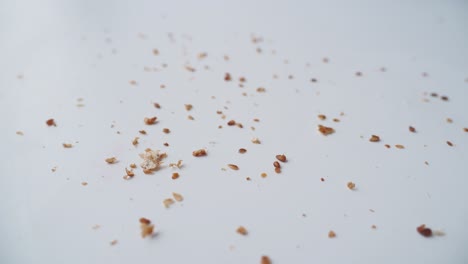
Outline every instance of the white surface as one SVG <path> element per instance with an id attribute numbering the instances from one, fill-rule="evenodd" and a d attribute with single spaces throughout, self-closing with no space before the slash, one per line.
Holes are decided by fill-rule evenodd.
<path id="1" fill-rule="evenodd" d="M 261 255 L 269 255 L 274 263 L 468 263 L 467 151 L 468 135 L 462 128 L 467 127 L 468 71 L 467 1 L 274 1 L 159 1 L 0 1 L 0 93 L 2 174 L 0 188 L 0 261 L 6 263 L 258 263 Z M 138 170 L 134 180 L 122 180 L 125 165 L 140 162 L 138 154 L 148 147 L 167 150 L 169 163 L 181 159 L 186 163 L 178 180 L 171 180 L 172 169 L 166 167 L 149 177 Z M 159 233 L 154 239 L 140 239 L 138 220 L 141 216 L 153 220 Z M 415 232 L 420 223 L 445 232 L 446 236 L 427 239 Z M 275 154 L 285 153 L 290 159 L 279 176 L 272 171 Z M 174 191 L 184 195 L 185 201 L 165 210 L 161 202 Z M 319 123 L 335 127 L 336 133 L 325 138 L 315 130 Z M 160 121 L 156 126 L 145 127 L 143 117 L 157 115 Z M 148 131 L 136 149 L 131 142 L 141 128 Z M 197 148 L 208 148 L 207 158 L 193 158 L 190 153 Z M 244 129 L 224 125 L 230 118 L 242 122 Z M 234 232 L 240 224 L 250 231 L 246 238 Z M 427 96 L 426 92 L 449 96 L 449 102 Z M 229 163 L 239 164 L 240 171 L 220 170 Z M 236 79 L 241 76 L 247 77 L 246 88 L 238 88 Z M 257 45 L 249 41 L 252 33 L 266 40 Z M 114 165 L 105 164 L 104 159 L 115 155 L 120 162 Z M 380 135 L 382 143 L 369 143 L 370 134 Z M 55 117 L 58 127 L 47 127 L 44 121 Z M 235 81 L 226 84 L 223 79 L 225 72 L 230 72 Z M 352 192 L 345 187 L 348 181 L 356 182 L 357 190 Z M 62 142 L 76 142 L 74 149 L 63 149 Z M 187 63 L 198 69 L 195 73 L 187 72 L 183 66 Z M 159 72 L 144 72 L 145 66 L 162 68 Z M 84 98 L 85 108 L 76 108 L 77 98 Z M 320 123 L 316 116 L 321 112 L 330 119 Z M 197 58 L 199 52 L 208 52 L 208 57 L 200 62 Z M 195 105 L 189 114 L 183 109 L 187 102 Z M 268 90 L 263 95 L 254 91 L 260 85 Z M 249 141 L 257 136 L 263 143 L 256 146 Z M 249 150 L 243 156 L 236 152 L 241 146 Z M 337 233 L 335 240 L 327 237 L 329 229 Z M 215 110 L 222 110 L 228 119 L 222 120 Z M 418 130 L 415 135 L 407 131 L 410 124 Z M 406 145 L 404 151 L 394 148 L 395 143 Z M 168 135 L 161 133 L 165 126 L 173 131 Z M 160 49 L 160 56 L 152 55 L 152 48 Z M 162 109 L 155 109 L 151 102 L 160 102 Z M 354 77 L 355 71 L 363 71 L 363 77 Z M 130 86 L 129 80 L 137 80 L 139 86 Z M 113 238 L 118 240 L 117 246 L 108 245 Z M 195 116 L 195 121 L 186 120 L 187 114 Z M 269 174 L 264 180 L 259 176 L 262 171 Z M 324 57 L 330 58 L 328 65 L 321 62 Z M 454 147 L 446 146 L 447 139 L 454 143 Z M 169 41 L 168 32 L 173 34 L 174 42 Z M 227 62 L 222 59 L 225 54 L 232 58 Z M 384 73 L 378 70 L 383 66 L 389 69 Z M 331 122 L 334 117 L 340 118 L 340 123 Z M 25 136 L 15 135 L 19 129 Z"/>

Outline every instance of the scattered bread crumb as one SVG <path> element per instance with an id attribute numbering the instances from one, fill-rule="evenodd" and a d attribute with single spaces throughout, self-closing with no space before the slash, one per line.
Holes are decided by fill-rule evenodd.
<path id="1" fill-rule="evenodd" d="M 178 179 L 180 177 L 179 173 L 175 172 L 174 172 L 171 177 L 173 180 Z"/>
<path id="2" fill-rule="evenodd" d="M 323 125 L 319 125 L 318 127 L 318 131 L 324 135 L 327 136 L 334 133 L 336 131 L 333 128 L 324 126 Z"/>
<path id="3" fill-rule="evenodd" d="M 259 93 L 263 93 L 266 92 L 266 89 L 262 87 L 260 87 L 255 90 Z"/>
<path id="4" fill-rule="evenodd" d="M 113 164 L 117 162 L 117 159 L 114 157 L 109 157 L 111 158 L 106 158 L 105 161 L 109 164 Z"/>
<path id="5" fill-rule="evenodd" d="M 241 226 L 239 226 L 236 230 L 236 232 L 244 236 L 246 236 L 248 233 L 247 229 L 245 227 Z"/>
<path id="6" fill-rule="evenodd" d="M 283 154 L 278 154 L 280 155 L 276 155 L 276 159 L 284 163 L 285 162 L 287 162 L 287 159 L 285 155 Z"/>
<path id="7" fill-rule="evenodd" d="M 184 105 L 187 112 L 188 111 L 189 111 L 194 107 L 190 104 L 186 104 Z"/>
<path id="8" fill-rule="evenodd" d="M 140 218 L 139 221 L 140 222 L 141 234 L 142 238 L 144 238 L 148 236 L 152 237 L 154 230 L 154 226 L 149 219 L 144 218 Z"/>
<path id="9" fill-rule="evenodd" d="M 336 237 L 336 233 L 332 230 L 330 230 L 328 234 L 328 237 L 331 238 L 335 238 Z"/>
<path id="10" fill-rule="evenodd" d="M 237 165 L 233 164 L 228 164 L 228 167 L 233 170 L 239 170 L 239 167 Z"/>
<path id="11" fill-rule="evenodd" d="M 162 106 L 158 103 L 157 102 L 153 103 L 154 107 L 158 109 L 162 108 L 160 107 Z"/>
<path id="12" fill-rule="evenodd" d="M 54 119 L 48 119 L 46 122 L 47 125 L 50 126 L 55 126 L 56 127 L 57 126 Z"/>
<path id="13" fill-rule="evenodd" d="M 326 118 L 326 116 L 322 114 L 319 114 L 318 117 L 318 119 L 323 120 L 327 119 Z"/>
<path id="14" fill-rule="evenodd" d="M 192 152 L 192 155 L 196 157 L 207 156 L 207 153 L 205 149 L 198 149 L 200 150 L 196 150 Z"/>
<path id="15" fill-rule="evenodd" d="M 144 130 L 139 130 L 139 133 L 143 135 L 146 135 L 148 133 Z"/>
<path id="16" fill-rule="evenodd" d="M 169 167 L 174 168 L 179 168 L 179 170 L 182 166 L 182 160 L 178 160 L 178 162 L 176 163 L 171 163 L 170 162 Z"/>
<path id="17" fill-rule="evenodd" d="M 356 185 L 354 185 L 356 184 L 352 182 L 348 182 L 347 185 L 347 186 L 350 190 L 354 190 Z"/>
<path id="18" fill-rule="evenodd" d="M 417 232 L 423 236 L 426 237 L 431 237 L 433 234 L 431 229 L 426 227 L 424 224 L 421 225 L 417 227 Z"/>
<path id="19" fill-rule="evenodd" d="M 71 148 L 74 146 L 72 144 L 68 143 L 64 143 L 62 144 L 64 148 Z"/>
<path id="20" fill-rule="evenodd" d="M 409 131 L 413 133 L 417 132 L 416 131 L 416 129 L 414 127 L 410 126 L 409 127 Z"/>
<path id="21" fill-rule="evenodd" d="M 403 149 L 406 148 L 402 145 L 398 144 L 394 146 L 399 149 Z"/>
<path id="22" fill-rule="evenodd" d="M 152 125 L 156 123 L 157 119 L 157 117 L 150 117 L 152 118 L 145 117 L 144 119 L 144 123 L 147 125 Z"/>
<path id="23" fill-rule="evenodd" d="M 252 143 L 257 144 L 261 144 L 260 140 L 257 138 L 253 138 L 251 141 Z"/>
<path id="24" fill-rule="evenodd" d="M 89 184 L 86 182 L 82 182 L 81 185 L 83 186 L 87 186 Z"/>
<path id="25" fill-rule="evenodd" d="M 144 153 L 139 154 L 139 155 L 143 160 L 143 161 L 140 165 L 144 170 L 145 173 L 149 172 L 150 173 L 153 171 L 157 170 L 161 166 L 162 162 L 163 159 L 167 156 L 166 153 L 161 152 L 158 150 L 152 150 L 148 148 L 149 149 L 146 149 Z"/>
<path id="26" fill-rule="evenodd" d="M 110 240 L 110 245 L 113 246 L 117 244 L 119 242 L 116 240 L 112 240 L 111 242 Z"/>
<path id="27" fill-rule="evenodd" d="M 190 120 L 194 120 L 194 117 L 190 115 L 189 114 L 187 118 Z"/>
<path id="28" fill-rule="evenodd" d="M 173 192 L 172 194 L 174 198 L 177 202 L 180 202 L 184 200 L 183 196 L 181 194 Z"/>
<path id="29" fill-rule="evenodd" d="M 268 256 L 262 256 L 260 262 L 262 264 L 271 264 L 272 262 Z"/>
<path id="30" fill-rule="evenodd" d="M 371 138 L 368 140 L 371 142 L 380 142 L 380 137 L 376 135 L 371 135 Z"/>
<path id="31" fill-rule="evenodd" d="M 453 147 L 454 146 L 452 142 L 450 141 L 445 142 L 450 146 Z"/>
<path id="32" fill-rule="evenodd" d="M 231 75 L 229 74 L 231 73 L 225 73 L 224 80 L 227 81 L 231 81 L 232 79 Z"/>
<path id="33" fill-rule="evenodd" d="M 173 199 L 172 198 L 168 198 L 163 200 L 163 205 L 167 208 L 168 208 L 173 204 L 175 203 Z"/>
<path id="34" fill-rule="evenodd" d="M 264 178 L 268 177 L 267 176 L 267 173 L 261 173 L 261 177 Z"/>
<path id="35" fill-rule="evenodd" d="M 169 134 L 171 132 L 170 129 L 166 128 L 163 128 L 163 133 Z"/>
<path id="36" fill-rule="evenodd" d="M 139 144 L 139 137 L 135 137 L 132 142 L 133 145 L 136 146 Z"/>
<path id="37" fill-rule="evenodd" d="M 22 136 L 25 134 L 21 131 L 16 131 L 16 134 Z"/>
<path id="38" fill-rule="evenodd" d="M 247 152 L 247 150 L 243 148 L 241 148 L 237 151 L 242 154 L 243 154 Z"/>

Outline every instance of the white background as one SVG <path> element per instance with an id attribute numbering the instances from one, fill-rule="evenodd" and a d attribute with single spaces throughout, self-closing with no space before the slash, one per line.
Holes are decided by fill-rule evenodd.
<path id="1" fill-rule="evenodd" d="M 0 263 L 259 263 L 261 255 L 268 255 L 274 263 L 468 263 L 468 231 L 467 174 L 468 114 L 468 3 L 464 1 L 76 1 L 4 1 L 0 2 L 0 110 L 1 116 Z M 168 155 L 166 164 L 182 159 L 184 164 L 178 180 L 171 180 L 172 168 L 165 167 L 152 175 L 144 175 L 139 168 L 133 180 L 123 181 L 124 168 L 131 163 L 141 163 L 138 154 L 148 147 L 165 150 Z M 152 219 L 159 234 L 150 240 L 140 238 L 138 220 L 141 216 Z M 415 231 L 421 223 L 447 234 L 442 237 L 424 238 Z M 274 174 L 272 163 L 280 152 L 289 158 L 281 174 Z M 166 210 L 161 203 L 174 192 L 181 193 L 186 199 Z M 337 133 L 324 137 L 316 131 L 318 123 L 334 127 Z M 160 121 L 152 127 L 143 125 L 143 117 L 156 115 Z M 209 156 L 195 159 L 191 151 L 206 147 Z M 244 238 L 234 231 L 240 225 L 245 226 L 250 233 Z M 242 122 L 244 129 L 224 125 L 231 119 Z M 103 159 L 116 155 L 120 163 L 108 166 Z M 429 96 L 432 91 L 450 97 L 448 102 Z M 229 162 L 238 164 L 240 171 L 222 170 Z M 44 121 L 54 117 L 58 127 L 47 127 Z M 374 144 L 367 140 L 374 133 L 383 140 Z M 247 79 L 244 89 L 237 86 L 240 75 Z M 351 192 L 345 185 L 351 180 L 358 188 Z M 251 35 L 264 38 L 262 43 L 252 43 Z M 136 135 L 141 138 L 137 148 L 130 143 Z M 235 79 L 229 83 L 223 80 L 226 71 Z M 257 136 L 263 143 L 255 146 L 249 140 Z M 74 149 L 63 149 L 63 142 L 74 143 Z M 203 61 L 196 58 L 201 51 L 209 54 Z M 317 114 L 327 114 L 328 121 L 317 120 Z M 332 240 L 326 236 L 333 229 L 338 236 Z M 186 103 L 194 104 L 190 113 L 183 108 Z M 82 109 L 76 106 L 78 97 L 84 99 Z M 157 72 L 145 72 L 144 67 L 159 68 Z M 241 146 L 249 151 L 243 155 L 236 153 Z M 196 68 L 196 72 L 186 71 L 184 64 Z M 154 109 L 152 102 L 160 102 L 162 109 Z M 216 110 L 222 110 L 227 119 L 222 120 Z M 407 130 L 410 125 L 418 130 L 414 135 Z M 404 144 L 405 150 L 395 149 L 394 144 Z M 266 87 L 266 93 L 256 93 L 258 87 Z M 161 133 L 164 127 L 171 128 L 171 134 Z M 146 129 L 148 136 L 138 135 L 140 129 Z M 155 47 L 161 52 L 158 57 L 151 53 Z M 355 71 L 362 71 L 363 77 L 355 77 Z M 129 85 L 130 80 L 138 81 L 138 86 Z M 267 178 L 259 177 L 262 172 L 269 173 Z M 108 243 L 115 239 L 119 242 L 113 246 Z"/>

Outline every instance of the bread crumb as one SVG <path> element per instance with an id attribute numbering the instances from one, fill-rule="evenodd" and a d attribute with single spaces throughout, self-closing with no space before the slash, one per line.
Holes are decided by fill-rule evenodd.
<path id="1" fill-rule="evenodd" d="M 231 75 L 229 74 L 231 73 L 225 73 L 224 80 L 227 81 L 231 81 L 232 79 Z"/>
<path id="2" fill-rule="evenodd" d="M 136 164 L 133 163 L 128 166 L 133 169 L 137 168 Z"/>
<path id="3" fill-rule="evenodd" d="M 387 148 L 391 148 L 392 147 L 388 144 L 383 145 Z"/>
<path id="4" fill-rule="evenodd" d="M 208 156 L 207 155 L 207 153 L 205 149 L 198 149 L 200 150 L 196 150 L 192 152 L 192 155 L 196 157 Z"/>
<path id="5" fill-rule="evenodd" d="M 134 174 L 133 170 L 129 170 L 126 168 L 125 167 L 126 175 L 125 174 L 124 179 L 128 180 L 129 179 L 133 177 L 134 177 L 135 174 Z"/>
<path id="6" fill-rule="evenodd" d="M 167 208 L 168 208 L 175 203 L 173 199 L 172 198 L 168 198 L 163 200 L 163 205 Z"/>
<path id="7" fill-rule="evenodd" d="M 57 166 L 54 166 L 51 170 L 52 172 L 56 172 L 57 168 Z"/>
<path id="8" fill-rule="evenodd" d="M 260 87 L 255 90 L 259 93 L 263 93 L 266 92 L 266 89 L 262 87 Z"/>
<path id="9" fill-rule="evenodd" d="M 340 119 L 336 118 L 333 118 L 333 122 L 340 122 Z"/>
<path id="10" fill-rule="evenodd" d="M 245 227 L 241 226 L 239 226 L 236 230 L 236 232 L 244 236 L 246 236 L 248 233 L 247 229 Z"/>
<path id="11" fill-rule="evenodd" d="M 154 107 L 158 109 L 162 108 L 161 107 L 159 103 L 155 102 L 154 104 L 153 102 Z"/>
<path id="12" fill-rule="evenodd" d="M 430 237 L 434 234 L 432 234 L 432 230 L 429 228 L 427 228 L 424 224 L 421 225 L 417 227 L 417 232 L 423 236 L 426 237 Z"/>
<path id="13" fill-rule="evenodd" d="M 25 134 L 21 131 L 16 131 L 16 134 L 22 136 Z"/>
<path id="14" fill-rule="evenodd" d="M 318 119 L 322 120 L 322 121 L 326 119 L 326 116 L 322 114 L 319 114 L 318 117 Z"/>
<path id="15" fill-rule="evenodd" d="M 163 133 L 169 134 L 171 132 L 170 129 L 166 128 L 164 128 L 163 131 Z"/>
<path id="16" fill-rule="evenodd" d="M 257 138 L 253 138 L 251 141 L 252 143 L 257 144 L 261 144 L 260 140 Z"/>
<path id="17" fill-rule="evenodd" d="M 463 128 L 464 132 L 468 132 L 468 128 L 464 128 L 464 130 Z"/>
<path id="18" fill-rule="evenodd" d="M 247 150 L 243 148 L 241 148 L 237 151 L 242 154 L 243 154 L 247 152 Z"/>
<path id="19" fill-rule="evenodd" d="M 159 50 L 158 49 L 154 49 L 152 50 L 153 54 L 154 55 L 156 56 L 159 55 Z"/>
<path id="20" fill-rule="evenodd" d="M 378 227 L 376 225 L 372 225 L 371 227 L 372 229 L 376 229 Z"/>
<path id="21" fill-rule="evenodd" d="M 328 237 L 331 238 L 335 238 L 336 237 L 336 233 L 332 230 L 331 229 L 328 233 Z"/>
<path id="22" fill-rule="evenodd" d="M 186 104 L 184 105 L 187 112 L 188 111 L 189 111 L 194 107 L 190 104 Z"/>
<path id="23" fill-rule="evenodd" d="M 398 144 L 394 146 L 399 149 L 403 149 L 406 148 L 402 145 Z"/>
<path id="24" fill-rule="evenodd" d="M 239 167 L 237 165 L 233 164 L 228 164 L 228 167 L 233 170 L 239 170 Z"/>
<path id="25" fill-rule="evenodd" d="M 174 168 L 179 168 L 179 170 L 182 166 L 182 160 L 178 160 L 178 162 L 176 163 L 171 163 L 170 162 L 169 167 Z"/>
<path id="26" fill-rule="evenodd" d="M 287 159 L 285 155 L 283 154 L 278 154 L 280 155 L 276 155 L 276 159 L 284 163 L 285 162 L 287 162 Z"/>
<path id="27" fill-rule="evenodd" d="M 180 202 L 184 200 L 183 196 L 181 194 L 173 192 L 172 194 L 174 198 L 177 202 Z"/>
<path id="28" fill-rule="evenodd" d="M 50 126 L 55 126 L 56 127 L 57 126 L 54 119 L 48 119 L 46 122 L 47 125 Z"/>
<path id="29" fill-rule="evenodd" d="M 278 161 L 274 161 L 273 164 L 275 168 L 281 168 L 281 166 L 279 162 Z"/>
<path id="30" fill-rule="evenodd" d="M 228 127 L 229 126 L 233 126 L 236 125 L 236 121 L 235 120 L 231 120 L 227 122 Z"/>
<path id="31" fill-rule="evenodd" d="M 64 143 L 62 144 L 64 148 L 71 148 L 74 146 L 72 144 L 68 143 Z"/>
<path id="32" fill-rule="evenodd" d="M 150 173 L 153 171 L 158 170 L 162 163 L 162 160 L 167 157 L 166 153 L 164 153 L 158 150 L 152 150 L 148 148 L 149 149 L 146 149 L 144 153 L 139 154 L 139 155 L 143 160 L 143 162 L 139 165 L 144 169 L 144 173 Z"/>
<path id="33" fill-rule="evenodd" d="M 325 136 L 327 136 L 334 133 L 336 131 L 333 128 L 324 126 L 322 125 L 318 125 L 318 131 L 324 135 Z"/>
<path id="34" fill-rule="evenodd" d="M 187 117 L 189 120 L 194 120 L 194 117 L 190 115 Z"/>
<path id="35" fill-rule="evenodd" d="M 260 263 L 263 264 L 271 264 L 272 262 L 268 256 L 262 256 L 261 259 Z"/>
<path id="36" fill-rule="evenodd" d="M 133 145 L 136 146 L 139 144 L 139 137 L 135 137 L 132 142 Z"/>
<path id="37" fill-rule="evenodd" d="M 180 177 L 179 173 L 175 172 L 174 172 L 171 177 L 173 180 L 178 179 Z"/>
<path id="38" fill-rule="evenodd" d="M 86 182 L 82 182 L 81 185 L 83 186 L 87 186 L 89 184 Z"/>
<path id="39" fill-rule="evenodd" d="M 409 127 L 409 131 L 413 133 L 417 132 L 416 131 L 416 129 L 414 127 L 410 126 Z"/>
<path id="40" fill-rule="evenodd" d="M 376 135 L 372 135 L 370 139 L 368 140 L 371 142 L 380 142 L 380 137 Z"/>
<path id="41" fill-rule="evenodd" d="M 143 135 L 146 135 L 148 133 L 144 130 L 139 130 L 139 133 Z"/>
<path id="42" fill-rule="evenodd" d="M 347 186 L 350 190 L 354 190 L 356 185 L 354 185 L 356 184 L 352 182 L 348 182 L 347 185 Z"/>
<path id="43" fill-rule="evenodd" d="M 119 242 L 116 240 L 112 240 L 111 242 L 110 240 L 110 245 L 113 246 L 117 244 Z"/>
<path id="44" fill-rule="evenodd" d="M 117 162 L 117 159 L 114 157 L 109 157 L 111 158 L 106 158 L 105 161 L 109 164 L 113 164 Z"/>
<path id="45" fill-rule="evenodd" d="M 450 141 L 445 142 L 450 146 L 453 147 L 454 146 L 452 142 Z"/>
<path id="46" fill-rule="evenodd" d="M 138 83 L 134 80 L 130 80 L 129 83 L 131 85 L 136 86 Z"/>
<path id="47" fill-rule="evenodd" d="M 150 117 L 152 118 L 145 117 L 144 119 L 144 123 L 147 125 L 152 125 L 156 123 L 157 119 L 157 117 Z"/>
<path id="48" fill-rule="evenodd" d="M 154 230 L 154 226 L 149 219 L 144 218 L 140 218 L 139 221 L 140 222 L 141 234 L 142 238 L 144 238 L 148 236 L 152 237 Z"/>
<path id="49" fill-rule="evenodd" d="M 448 123 L 453 123 L 453 119 L 449 118 L 447 118 L 446 121 Z"/>
<path id="50" fill-rule="evenodd" d="M 274 169 L 277 174 L 281 173 L 281 168 L 277 167 L 274 168 L 276 169 Z"/>
<path id="51" fill-rule="evenodd" d="M 261 173 L 261 177 L 264 178 L 268 177 L 267 176 L 267 173 Z"/>

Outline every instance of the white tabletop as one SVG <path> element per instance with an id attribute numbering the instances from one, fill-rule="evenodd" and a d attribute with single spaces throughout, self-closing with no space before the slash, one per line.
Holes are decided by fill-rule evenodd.
<path id="1" fill-rule="evenodd" d="M 468 263 L 468 228 L 468 133 L 463 130 L 468 127 L 468 2 L 462 1 L 85 1 L 0 1 L 0 93 L 2 174 L 0 188 L 0 263 L 259 263 L 263 254 L 275 263 Z M 138 154 L 147 148 L 163 150 L 168 155 L 161 169 L 148 176 L 138 167 L 142 161 Z M 156 236 L 141 239 L 139 220 L 142 216 L 154 222 Z M 275 155 L 284 153 L 288 159 L 279 175 L 274 172 Z M 445 236 L 422 237 L 415 229 L 422 224 Z M 185 198 L 166 209 L 162 202 L 174 192 Z M 135 176 L 129 180 L 122 179 L 130 163 L 136 163 Z M 325 136 L 316 131 L 319 124 L 334 128 L 335 133 Z M 207 157 L 192 157 L 192 150 L 207 149 Z M 156 125 L 144 125 L 144 117 L 158 116 Z M 182 169 L 168 168 L 169 163 L 184 160 Z M 240 225 L 248 230 L 246 237 L 235 232 Z M 242 124 L 243 128 L 226 125 L 230 119 Z M 117 157 L 117 164 L 106 164 L 105 158 Z M 380 136 L 381 142 L 369 142 L 371 135 Z M 240 170 L 231 170 L 226 164 L 236 164 Z M 354 191 L 347 188 L 348 181 L 356 184 Z M 173 172 L 181 174 L 177 180 L 170 179 Z M 230 83 L 224 80 L 226 72 L 232 76 Z M 45 125 L 53 117 L 57 126 Z M 139 145 L 132 146 L 133 138 L 139 137 Z M 183 104 L 192 104 L 194 109 L 187 111 Z M 335 238 L 328 238 L 329 230 L 337 233 Z M 252 144 L 251 139 L 258 138 L 262 144 Z M 73 148 L 63 148 L 62 143 L 71 143 Z M 248 149 L 245 154 L 238 154 L 238 148 Z M 247 80 L 240 88 L 240 76 Z M 326 120 L 319 120 L 318 114 L 326 115 Z"/>

